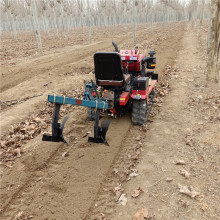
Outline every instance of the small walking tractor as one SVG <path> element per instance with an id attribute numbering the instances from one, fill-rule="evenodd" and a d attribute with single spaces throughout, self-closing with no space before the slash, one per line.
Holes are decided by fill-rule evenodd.
<path id="1" fill-rule="evenodd" d="M 88 120 L 95 120 L 94 131 L 94 137 L 89 137 L 88 142 L 103 143 L 107 144 L 106 137 L 105 139 L 111 120 L 103 120 L 99 127 L 100 110 L 105 113 L 114 117 L 122 117 L 128 109 L 132 108 L 132 123 L 136 125 L 142 125 L 146 123 L 150 111 L 153 103 L 153 99 L 155 95 L 155 89 L 158 78 L 158 74 L 155 74 L 153 70 L 156 65 L 155 51 L 150 51 L 147 57 L 141 54 L 137 46 L 134 50 L 119 50 L 115 42 L 111 42 L 116 50 L 113 52 L 98 52 L 94 54 L 94 65 L 95 83 L 92 79 L 90 82 L 85 83 L 85 90 L 83 99 L 78 99 L 62 96 L 48 95 L 48 102 L 54 103 L 54 109 L 52 123 L 52 136 L 47 135 L 43 135 L 42 141 L 63 142 L 67 143 L 63 136 L 63 132 L 64 126 L 67 120 L 65 116 L 61 124 L 59 121 L 59 114 L 60 106 L 66 104 L 84 106 L 88 108 Z"/>

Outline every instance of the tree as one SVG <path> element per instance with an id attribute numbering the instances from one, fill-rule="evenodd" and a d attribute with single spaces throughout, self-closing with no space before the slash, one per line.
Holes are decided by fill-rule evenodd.
<path id="1" fill-rule="evenodd" d="M 89 43 L 91 43 L 91 20 L 90 11 L 90 7 L 89 0 L 87 0 L 87 5 L 88 19 L 89 33 Z"/>
<path id="2" fill-rule="evenodd" d="M 31 0 L 31 7 L 32 15 L 34 30 L 35 35 L 38 45 L 39 56 L 40 54 L 41 56 L 43 52 L 42 51 L 42 46 L 40 32 L 39 25 L 38 21 L 37 10 L 35 2 L 35 0 Z"/>
<path id="3" fill-rule="evenodd" d="M 201 11 L 200 18 L 200 25 L 204 24 L 203 23 L 204 12 L 205 0 L 203 0 L 202 3 Z"/>
<path id="4" fill-rule="evenodd" d="M 220 21 L 219 23 L 220 15 L 220 1 L 218 0 L 213 0 L 211 1 L 210 12 L 210 21 L 208 37 L 208 62 L 207 79 L 212 81 L 217 82 L 219 81 L 219 74 L 220 76 L 218 62 L 219 57 L 220 39 Z"/>

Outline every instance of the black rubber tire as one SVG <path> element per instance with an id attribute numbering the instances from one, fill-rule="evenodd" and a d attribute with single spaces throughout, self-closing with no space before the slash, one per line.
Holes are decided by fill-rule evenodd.
<path id="1" fill-rule="evenodd" d="M 94 108 L 88 107 L 87 114 L 88 120 L 93 121 L 95 120 L 95 116 L 96 114 Z"/>
<path id="2" fill-rule="evenodd" d="M 146 100 L 135 100 L 133 101 L 132 112 L 132 123 L 135 125 L 142 125 L 146 123 L 147 119 L 147 115 L 146 106 L 147 108 Z"/>

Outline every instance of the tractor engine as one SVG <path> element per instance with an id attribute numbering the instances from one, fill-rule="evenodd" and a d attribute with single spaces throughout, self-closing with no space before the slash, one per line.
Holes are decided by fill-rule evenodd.
<path id="1" fill-rule="evenodd" d="M 122 66 L 125 73 L 131 73 L 136 74 L 140 73 L 141 69 L 141 63 L 144 57 L 144 55 L 139 53 L 141 52 L 139 50 L 136 46 L 135 50 L 121 50 L 120 53 L 122 62 Z"/>
<path id="2" fill-rule="evenodd" d="M 135 47 L 135 50 L 122 50 L 119 52 L 121 56 L 123 70 L 126 75 L 128 73 L 134 75 L 132 76 L 137 76 L 141 74 L 143 76 L 145 76 L 145 69 L 154 69 L 156 66 L 156 62 L 155 51 L 150 51 L 149 53 L 149 57 L 145 57 L 144 54 L 140 54 L 138 47 Z"/>

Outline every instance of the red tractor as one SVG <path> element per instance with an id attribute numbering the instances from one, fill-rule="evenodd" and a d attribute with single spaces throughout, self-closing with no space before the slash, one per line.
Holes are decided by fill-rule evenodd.
<path id="1" fill-rule="evenodd" d="M 63 130 L 66 119 L 65 117 L 62 123 L 58 123 L 60 105 L 65 104 L 70 104 L 88 107 L 88 120 L 95 120 L 94 133 L 94 137 L 89 137 L 89 142 L 103 143 L 107 143 L 105 138 L 110 122 L 109 120 L 102 121 L 101 126 L 99 126 L 99 112 L 102 111 L 114 117 L 121 117 L 131 106 L 132 110 L 132 122 L 136 125 L 142 125 L 146 123 L 150 111 L 153 103 L 153 99 L 155 95 L 155 87 L 158 80 L 158 74 L 156 74 L 152 71 L 146 71 L 146 69 L 154 69 L 156 65 L 155 51 L 150 51 L 148 58 L 141 54 L 137 46 L 134 50 L 123 50 L 119 51 L 117 46 L 113 41 L 112 43 L 115 48 L 115 52 L 98 52 L 94 54 L 94 66 L 95 82 L 92 81 L 85 84 L 85 92 L 82 100 L 67 97 L 48 95 L 48 101 L 55 104 L 52 125 L 52 136 L 44 135 L 43 138 L 44 141 L 53 141 L 57 142 L 61 141 L 66 142 L 63 136 Z"/>

